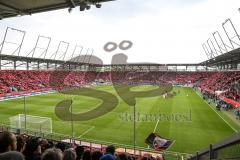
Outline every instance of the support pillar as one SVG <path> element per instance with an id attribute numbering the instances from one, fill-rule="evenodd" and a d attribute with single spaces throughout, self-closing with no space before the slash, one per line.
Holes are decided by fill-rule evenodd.
<path id="1" fill-rule="evenodd" d="M 26 69 L 29 70 L 29 62 L 27 60 Z"/>
<path id="2" fill-rule="evenodd" d="M 38 60 L 37 65 L 37 69 L 40 70 L 40 62 Z"/>
<path id="3" fill-rule="evenodd" d="M 17 66 L 16 65 L 16 61 L 14 61 L 13 66 L 14 70 L 16 70 Z"/>

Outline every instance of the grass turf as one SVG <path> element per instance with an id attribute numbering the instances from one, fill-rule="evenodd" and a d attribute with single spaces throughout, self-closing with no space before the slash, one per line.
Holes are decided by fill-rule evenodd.
<path id="1" fill-rule="evenodd" d="M 162 96 L 147 98 L 138 98 L 136 106 L 137 114 L 137 129 L 136 133 L 137 141 L 137 146 L 147 148 L 147 146 L 144 141 L 149 134 L 154 131 L 163 137 L 175 140 L 175 142 L 169 150 L 176 152 L 191 153 L 195 152 L 206 147 L 211 143 L 215 143 L 234 134 L 235 132 L 220 116 L 216 114 L 212 108 L 200 98 L 192 88 L 178 87 L 174 87 L 174 91 L 176 91 L 177 95 L 171 98 L 163 99 Z M 88 139 L 115 143 L 127 145 L 132 145 L 133 141 L 133 122 L 132 120 L 133 108 L 129 106 L 117 95 L 112 86 L 98 86 L 96 89 L 109 92 L 117 96 L 119 101 L 118 106 L 112 111 L 100 117 L 87 121 L 74 122 L 74 136 L 83 139 Z M 73 98 L 73 112 L 76 113 L 85 112 L 95 108 L 97 105 L 101 104 L 101 100 L 83 96 L 75 96 L 57 93 L 51 94 L 30 97 L 26 98 L 27 107 L 26 114 L 48 117 L 52 118 L 53 122 L 53 130 L 54 132 L 66 135 L 71 135 L 71 123 L 61 120 L 55 115 L 54 110 L 57 103 L 65 99 Z M 17 99 L 0 102 L 0 122 L 2 123 L 9 124 L 9 117 L 24 113 L 23 99 Z M 141 86 L 135 87 L 131 90 L 137 91 L 153 89 L 153 86 Z M 166 117 L 159 120 L 150 119 L 146 116 L 151 116 L 154 115 L 161 115 Z M 191 111 L 191 119 L 189 119 L 190 115 Z"/>

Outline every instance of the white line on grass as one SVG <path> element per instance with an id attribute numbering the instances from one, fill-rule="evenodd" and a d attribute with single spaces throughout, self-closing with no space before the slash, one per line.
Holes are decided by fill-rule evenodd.
<path id="1" fill-rule="evenodd" d="M 77 138 L 80 138 L 86 134 L 90 131 L 96 127 L 94 126 L 92 126 L 92 127 L 88 129 Z"/>
<path id="2" fill-rule="evenodd" d="M 156 123 L 155 127 L 153 131 L 153 133 L 155 133 L 159 122 L 159 118 L 158 121 Z"/>
<path id="3" fill-rule="evenodd" d="M 90 125 L 87 125 L 87 124 L 76 124 L 75 122 L 74 125 L 78 125 L 78 126 L 84 126 L 88 128 L 88 127 L 94 127 Z M 62 121 L 61 123 L 68 124 L 71 123 L 71 121 Z M 94 126 L 95 127 L 95 126 Z"/>
<path id="4" fill-rule="evenodd" d="M 229 127 L 237 133 L 238 131 L 229 124 L 217 111 L 213 109 L 211 105 L 209 104 L 204 100 L 203 101 L 217 114 Z M 199 94 L 195 91 L 196 94 L 201 98 L 202 98 Z"/>

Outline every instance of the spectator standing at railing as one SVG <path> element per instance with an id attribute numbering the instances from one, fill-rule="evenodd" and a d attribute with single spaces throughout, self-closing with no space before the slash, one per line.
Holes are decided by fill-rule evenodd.
<path id="1" fill-rule="evenodd" d="M 106 148 L 106 152 L 105 155 L 104 155 L 99 159 L 102 160 L 116 160 L 115 153 L 115 147 L 112 145 L 111 145 Z"/>
<path id="2" fill-rule="evenodd" d="M 70 149 L 66 149 L 63 153 L 63 160 L 76 160 L 77 155 L 76 154 L 75 150 L 72 148 L 68 148 Z"/>
<path id="3" fill-rule="evenodd" d="M 117 160 L 128 160 L 129 158 L 127 154 L 125 153 L 119 153 L 117 157 Z"/>
<path id="4" fill-rule="evenodd" d="M 2 153 L 10 151 L 15 151 L 17 148 L 17 140 L 15 135 L 7 131 L 3 131 L 5 132 L 0 133 L 0 153 Z"/>
<path id="5" fill-rule="evenodd" d="M 102 157 L 103 153 L 100 151 L 95 151 L 94 152 L 93 151 L 91 156 L 92 160 L 98 160 Z"/>
<path id="6" fill-rule="evenodd" d="M 82 160 L 91 160 L 91 151 L 89 150 L 85 150 L 87 151 L 84 151 L 82 158 Z"/>
<path id="7" fill-rule="evenodd" d="M 75 149 L 77 156 L 76 160 L 81 160 L 84 150 L 84 147 L 82 146 L 77 146 Z"/>

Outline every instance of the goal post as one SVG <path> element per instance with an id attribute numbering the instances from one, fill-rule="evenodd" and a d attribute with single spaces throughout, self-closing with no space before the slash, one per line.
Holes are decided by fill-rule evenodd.
<path id="1" fill-rule="evenodd" d="M 25 130 L 35 132 L 48 134 L 52 133 L 52 119 L 48 117 L 35 116 L 31 115 L 18 114 L 18 115 L 13 116 L 9 118 L 10 122 L 10 127 L 13 129 Z"/>

